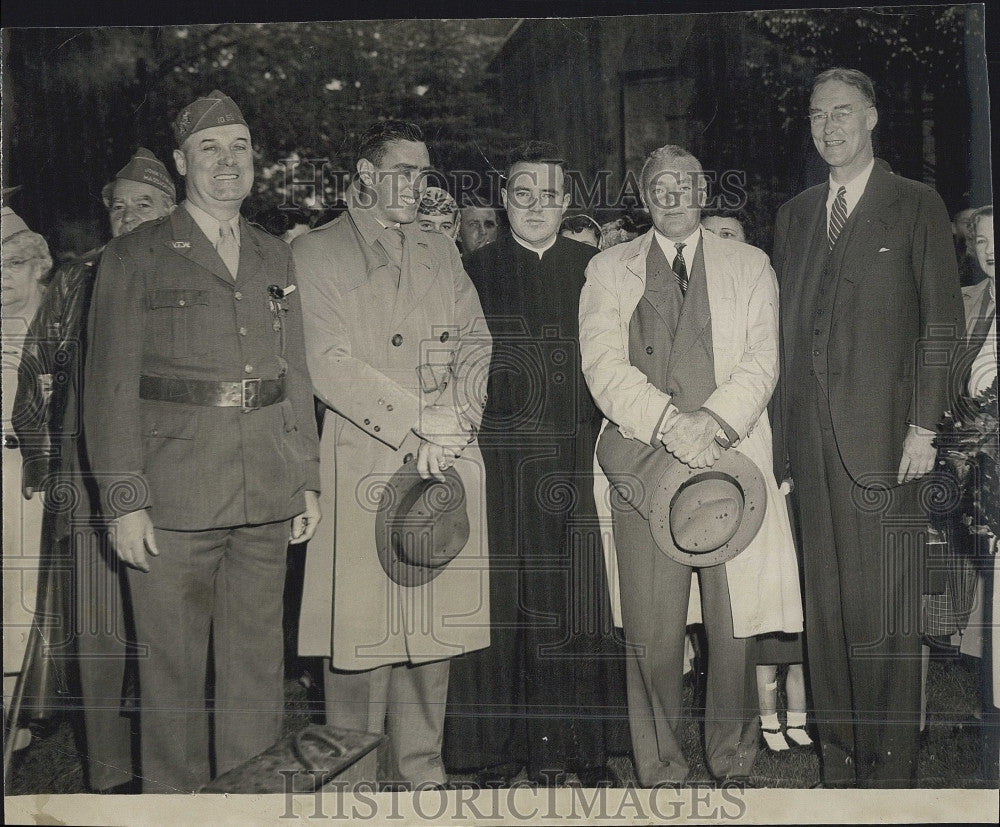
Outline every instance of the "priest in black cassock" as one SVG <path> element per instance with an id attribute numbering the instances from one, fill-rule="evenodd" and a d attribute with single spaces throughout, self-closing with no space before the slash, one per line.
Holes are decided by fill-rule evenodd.
<path id="1" fill-rule="evenodd" d="M 521 148 L 510 167 L 502 196 L 510 227 L 493 242 L 467 255 L 463 263 L 480 296 L 494 342 L 487 403 L 478 439 L 485 462 L 490 566 L 491 647 L 452 660 L 443 754 L 449 773 L 476 773 L 481 785 L 506 785 L 525 769 L 529 781 L 554 786 L 574 772 L 587 787 L 605 781 L 607 749 L 626 752 L 623 650 L 612 623 L 593 488 L 593 455 L 601 419 L 581 373 L 578 337 L 578 307 L 585 269 L 597 249 L 557 234 L 568 203 L 564 165 L 551 145 L 535 142 Z"/>

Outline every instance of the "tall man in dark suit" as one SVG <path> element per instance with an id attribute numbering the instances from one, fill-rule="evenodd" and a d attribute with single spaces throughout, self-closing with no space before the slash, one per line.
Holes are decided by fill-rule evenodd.
<path id="1" fill-rule="evenodd" d="M 183 108 L 175 123 L 175 163 L 186 184 L 186 201 L 170 215 L 109 242 L 102 260 L 93 296 L 84 398 L 84 424 L 91 461 L 115 550 L 128 569 L 139 651 L 143 792 L 191 792 L 210 779 L 209 723 L 205 706 L 207 658 L 211 633 L 215 669 L 214 698 L 215 772 L 223 773 L 269 746 L 280 735 L 283 717 L 282 600 L 287 543 L 309 540 L 318 520 L 319 463 L 311 387 L 305 364 L 301 315 L 290 248 L 239 217 L 240 206 L 254 185 L 250 131 L 235 102 L 217 90 Z"/>
<path id="2" fill-rule="evenodd" d="M 776 477 L 793 477 L 802 526 L 808 671 L 822 752 L 822 779 L 827 786 L 909 787 L 915 770 L 920 683 L 919 638 L 916 625 L 923 568 L 919 561 L 926 521 L 918 500 L 917 480 L 931 470 L 935 457 L 933 433 L 947 404 L 949 344 L 962 329 L 962 302 L 948 216 L 940 197 L 928 186 L 892 174 L 873 158 L 872 131 L 879 120 L 872 81 L 860 71 L 835 68 L 814 79 L 809 112 L 813 142 L 830 169 L 829 182 L 808 189 L 783 205 L 778 214 L 773 258 L 781 292 L 781 370 L 777 396 Z"/>

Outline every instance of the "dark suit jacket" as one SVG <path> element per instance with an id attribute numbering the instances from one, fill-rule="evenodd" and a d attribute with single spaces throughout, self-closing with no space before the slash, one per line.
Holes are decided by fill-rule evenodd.
<path id="1" fill-rule="evenodd" d="M 835 291 L 826 361 L 830 413 L 838 446 L 848 472 L 856 480 L 874 474 L 895 480 L 909 423 L 935 430 L 949 404 L 948 373 L 964 330 L 962 302 L 948 214 L 940 197 L 927 185 L 894 175 L 877 162 L 864 192 L 832 253 L 826 283 Z M 826 224 L 827 182 L 804 191 L 782 206 L 777 215 L 773 261 L 780 289 L 781 369 L 775 408 L 775 472 L 779 480 L 786 476 L 785 424 L 788 420 L 789 382 L 793 367 L 814 356 L 796 351 L 791 333 L 811 309 L 802 305 L 801 297 L 809 280 L 824 278 L 826 243 L 817 223 Z"/>
<path id="2" fill-rule="evenodd" d="M 182 205 L 171 214 L 110 242 L 102 258 L 92 301 L 84 406 L 84 422 L 91 465 L 100 487 L 104 513 L 111 517 L 147 507 L 157 528 L 195 530 L 271 522 L 290 518 L 304 509 L 303 490 L 319 490 L 318 444 L 310 383 L 305 362 L 299 292 L 291 292 L 276 317 L 269 303 L 268 285 L 284 287 L 296 281 L 289 247 L 241 219 L 240 261 L 235 282 L 211 244 Z M 140 375 L 220 381 L 278 377 L 285 374 L 285 398 L 282 402 L 245 413 L 238 407 L 215 407 L 139 399 Z"/>

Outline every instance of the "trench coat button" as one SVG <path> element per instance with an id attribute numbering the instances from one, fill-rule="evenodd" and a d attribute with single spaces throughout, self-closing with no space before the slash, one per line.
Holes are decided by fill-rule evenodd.
<path id="1" fill-rule="evenodd" d="M 404 464 L 411 462 L 414 458 L 414 454 L 412 453 L 407 453 L 404 457 Z"/>
<path id="2" fill-rule="evenodd" d="M 441 333 L 440 337 L 440 341 L 443 343 L 448 341 L 449 337 L 449 331 L 445 331 Z"/>
<path id="3" fill-rule="evenodd" d="M 814 334 L 818 336 L 819 334 L 820 336 L 822 332 L 820 328 L 816 328 L 814 331 Z"/>
<path id="4" fill-rule="evenodd" d="M 186 305 L 186 300 L 182 299 L 181 298 L 178 302 L 179 306 L 181 306 L 182 307 Z"/>
<path id="5" fill-rule="evenodd" d="M 391 339 L 391 344 L 395 347 L 400 347 L 403 341 L 403 338 L 401 334 L 398 333 L 393 335 Z"/>
<path id="6" fill-rule="evenodd" d="M 386 410 L 389 411 L 393 411 L 393 405 L 390 404 L 386 406 Z"/>
<path id="7" fill-rule="evenodd" d="M 813 353 L 814 356 L 820 356 L 821 351 L 819 350 L 814 350 Z"/>
<path id="8" fill-rule="evenodd" d="M 384 399 L 381 399 L 381 398 L 377 400 L 377 404 L 380 405 L 380 406 L 385 404 Z"/>
<path id="9" fill-rule="evenodd" d="M 242 299 L 242 294 L 239 290 L 234 293 L 234 298 L 238 301 Z"/>
<path id="10" fill-rule="evenodd" d="M 252 373 L 253 371 L 253 366 L 247 363 L 244 367 L 244 372 L 248 374 Z"/>
<path id="11" fill-rule="evenodd" d="M 153 428 L 151 431 L 151 435 L 153 436 L 157 436 L 158 434 L 158 430 L 157 428 Z"/>
<path id="12" fill-rule="evenodd" d="M 371 424 L 369 419 L 365 418 L 364 423 L 366 426 Z"/>
<path id="13" fill-rule="evenodd" d="M 378 432 L 380 432 L 380 426 L 376 425 L 373 427 L 373 431 L 377 433 Z"/>
<path id="14" fill-rule="evenodd" d="M 247 331 L 246 327 L 240 327 L 238 333 L 239 331 L 239 335 L 243 336 L 247 336 Z"/>
<path id="15" fill-rule="evenodd" d="M 645 351 L 648 355 L 652 355 L 654 349 L 650 346 L 645 347 Z"/>

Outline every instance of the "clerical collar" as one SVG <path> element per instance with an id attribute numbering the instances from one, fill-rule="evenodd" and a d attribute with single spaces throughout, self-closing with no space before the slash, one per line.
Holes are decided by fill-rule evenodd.
<path id="1" fill-rule="evenodd" d="M 544 247 L 538 247 L 530 245 L 521 239 L 512 231 L 511 234 L 512 238 L 521 246 L 525 249 L 537 254 L 539 259 L 541 259 L 544 253 L 554 245 L 559 237 L 557 232 L 552 238 Z"/>
<path id="2" fill-rule="evenodd" d="M 214 246 L 219 237 L 219 227 L 222 222 L 188 200 L 184 200 L 183 205 L 196 224 Z M 240 244 L 240 229 L 239 214 L 230 220 L 237 246 Z"/>

